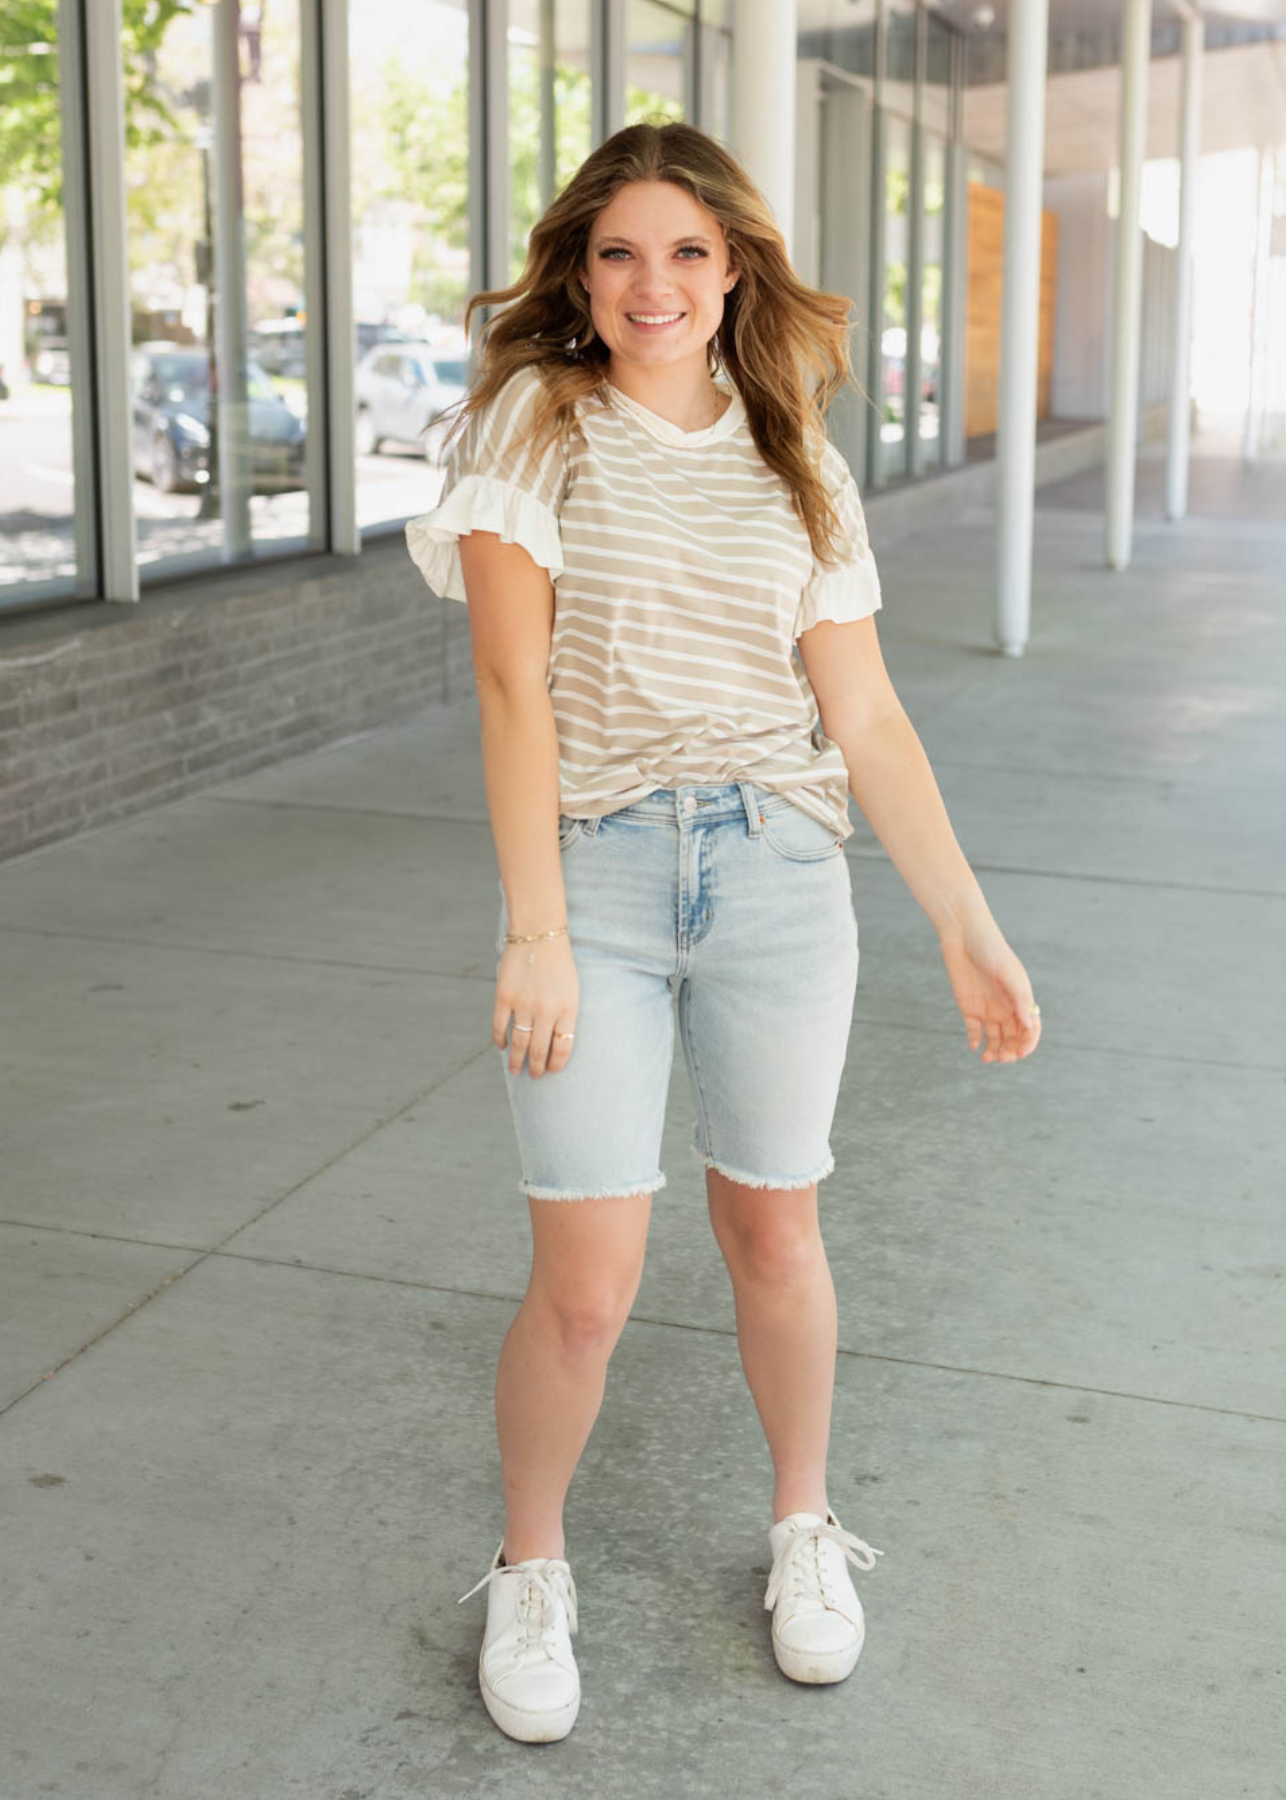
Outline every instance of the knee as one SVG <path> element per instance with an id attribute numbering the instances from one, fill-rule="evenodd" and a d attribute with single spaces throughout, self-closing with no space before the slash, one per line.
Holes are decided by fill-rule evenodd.
<path id="1" fill-rule="evenodd" d="M 609 1353 L 623 1329 L 638 1286 L 638 1277 L 627 1275 L 614 1279 L 599 1275 L 587 1281 L 562 1281 L 533 1284 L 533 1294 L 544 1313 L 563 1353 L 572 1357 Z"/>
<path id="2" fill-rule="evenodd" d="M 810 1273 L 822 1247 L 816 1227 L 788 1219 L 765 1216 L 752 1222 L 739 1223 L 726 1230 L 722 1240 L 724 1255 L 734 1279 L 775 1287 L 789 1285 Z"/>

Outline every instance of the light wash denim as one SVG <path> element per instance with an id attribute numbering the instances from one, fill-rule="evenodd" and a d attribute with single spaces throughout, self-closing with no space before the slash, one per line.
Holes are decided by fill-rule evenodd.
<path id="1" fill-rule="evenodd" d="M 704 1164 L 747 1186 L 803 1189 L 834 1170 L 829 1135 L 846 1055 L 858 974 L 858 928 L 843 841 L 783 795 L 744 781 L 663 788 L 600 818 L 561 816 L 560 843 L 571 947 L 579 976 L 580 1001 L 571 1056 L 564 1069 L 537 1077 L 508 1069 L 509 1048 L 498 1048 L 516 1130 L 522 1173 L 520 1191 L 533 1198 L 557 1200 L 649 1193 L 667 1184 L 658 1163 L 672 1063 L 675 1011 L 698 1116 L 691 1151 Z M 509 926 L 502 883 L 496 957 Z"/>

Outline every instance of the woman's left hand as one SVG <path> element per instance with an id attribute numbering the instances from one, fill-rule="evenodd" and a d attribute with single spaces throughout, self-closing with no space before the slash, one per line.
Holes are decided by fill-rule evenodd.
<path id="1" fill-rule="evenodd" d="M 953 993 L 966 1024 L 969 1049 L 978 1050 L 986 1039 L 982 1062 L 1012 1062 L 1030 1055 L 1040 1039 L 1040 1016 L 1031 1012 L 1034 1002 L 1032 986 L 1024 967 L 992 919 L 940 934 L 940 945 Z"/>

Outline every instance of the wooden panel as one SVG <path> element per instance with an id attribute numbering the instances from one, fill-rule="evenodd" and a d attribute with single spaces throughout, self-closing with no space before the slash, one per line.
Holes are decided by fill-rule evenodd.
<path id="1" fill-rule="evenodd" d="M 1037 418 L 1050 416 L 1053 372 L 1053 356 L 1057 285 L 1058 215 L 1051 211 L 1042 211 L 1042 240 L 1040 282 L 1037 393 Z"/>
<path id="2" fill-rule="evenodd" d="M 996 430 L 1002 289 L 1004 196 L 1001 191 L 972 180 L 967 186 L 968 204 L 966 319 L 965 328 L 965 438 L 992 433 Z"/>
<path id="3" fill-rule="evenodd" d="M 965 337 L 965 437 L 993 434 L 997 426 L 998 386 L 1001 341 L 1004 229 L 1004 193 L 976 181 L 968 183 L 967 274 Z M 1057 214 L 1043 210 L 1037 381 L 1037 417 L 1047 417 L 1051 405 L 1057 265 Z"/>

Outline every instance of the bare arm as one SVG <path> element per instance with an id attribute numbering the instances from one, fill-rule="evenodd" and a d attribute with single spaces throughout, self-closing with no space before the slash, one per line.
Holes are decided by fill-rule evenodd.
<path id="1" fill-rule="evenodd" d="M 851 793 L 903 879 L 935 927 L 955 996 L 966 1022 L 970 1049 L 980 1048 L 985 1025 L 989 1044 L 982 1060 L 1014 1061 L 1033 1050 L 1039 1037 L 1039 1019 L 1031 1017 L 1032 993 L 1026 970 L 1004 939 L 954 833 L 926 753 L 887 675 L 879 645 L 874 615 L 851 622 L 822 621 L 800 635 L 798 648 L 817 702 L 823 731 L 842 748 Z"/>
<path id="2" fill-rule="evenodd" d="M 991 918 L 983 893 L 956 839 L 926 753 L 887 674 L 878 642 L 875 616 L 844 624 L 825 620 L 804 633 L 798 643 L 826 735 L 840 745 L 848 770 L 851 793 L 901 876 L 939 933 L 958 929 L 971 918 Z"/>
<path id="3" fill-rule="evenodd" d="M 551 577 L 519 544 L 505 544 L 495 532 L 475 531 L 459 538 L 459 552 L 469 605 L 472 655 L 479 701 L 481 746 L 489 814 L 511 932 L 540 933 L 568 923 L 558 840 L 559 798 L 558 741 L 547 681 L 554 607 Z M 492 1041 L 504 1045 L 510 1012 L 518 1023 L 532 1022 L 534 1031 L 513 1036 L 509 1066 L 516 1071 L 527 1053 L 532 1076 L 562 1068 L 571 1052 L 569 1041 L 552 1042 L 553 1030 L 572 1030 L 578 1006 L 577 979 L 567 937 L 507 947 L 499 968 Z"/>

